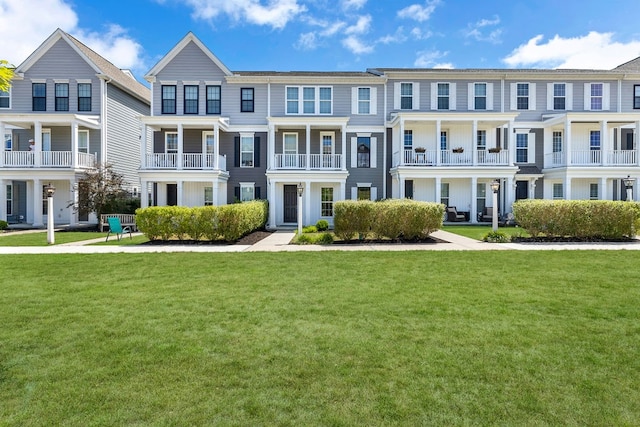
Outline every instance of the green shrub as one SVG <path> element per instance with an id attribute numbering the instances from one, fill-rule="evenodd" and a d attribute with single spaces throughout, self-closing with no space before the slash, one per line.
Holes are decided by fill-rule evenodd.
<path id="1" fill-rule="evenodd" d="M 334 240 L 334 237 L 332 233 L 326 232 L 321 234 L 320 234 L 316 240 L 316 243 L 319 244 L 324 245 L 333 244 Z"/>
<path id="2" fill-rule="evenodd" d="M 322 220 L 318 220 L 316 224 L 316 227 L 318 231 L 324 231 L 328 230 L 329 226 L 329 222 L 327 220 L 321 219 Z"/>
<path id="3" fill-rule="evenodd" d="M 0 230 L 7 230 L 8 228 L 8 222 L 3 220 L 0 220 Z"/>
<path id="4" fill-rule="evenodd" d="M 635 236 L 640 217 L 640 207 L 637 203 L 631 202 L 596 200 L 521 200 L 513 204 L 514 217 L 518 224 L 534 237 L 541 235 L 555 237 L 620 239 Z"/>
<path id="5" fill-rule="evenodd" d="M 347 241 L 352 239 L 355 234 L 365 235 L 370 232 L 373 219 L 374 202 L 367 200 L 345 200 L 343 201 L 338 201 L 334 203 L 334 233 L 341 239 Z"/>
<path id="6" fill-rule="evenodd" d="M 151 240 L 168 240 L 175 239 L 184 240 L 188 239 L 195 240 L 219 240 L 234 241 L 255 230 L 264 228 L 267 220 L 268 210 L 267 201 L 261 200 L 230 205 L 198 207 L 189 208 L 173 206 L 144 208 L 136 210 L 136 222 L 138 229 L 142 232 Z"/>
<path id="7" fill-rule="evenodd" d="M 486 242 L 493 243 L 509 243 L 511 240 L 510 236 L 500 231 L 493 231 L 489 232 L 484 236 L 482 240 Z"/>
<path id="8" fill-rule="evenodd" d="M 317 226 L 309 225 L 311 226 L 307 226 L 302 229 L 302 233 L 315 233 L 319 230 L 315 227 Z"/>
<path id="9" fill-rule="evenodd" d="M 314 243 L 314 239 L 311 235 L 305 234 L 298 234 L 294 240 L 295 244 L 312 244 Z"/>

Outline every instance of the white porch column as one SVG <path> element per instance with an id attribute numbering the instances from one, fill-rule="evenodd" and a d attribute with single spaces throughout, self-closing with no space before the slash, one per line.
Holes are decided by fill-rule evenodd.
<path id="1" fill-rule="evenodd" d="M 472 123 L 472 143 L 471 147 L 472 151 L 472 163 L 475 167 L 478 163 L 478 157 L 477 138 L 478 124 L 477 120 L 473 120 Z"/>
<path id="2" fill-rule="evenodd" d="M 177 189 L 177 205 L 180 206 L 185 206 L 183 198 L 183 193 L 184 181 L 180 180 L 178 180 L 176 185 Z"/>
<path id="3" fill-rule="evenodd" d="M 635 122 L 635 126 L 633 138 L 634 148 L 636 159 L 636 165 L 640 165 L 640 139 L 639 141 L 640 135 L 640 121 Z"/>
<path id="4" fill-rule="evenodd" d="M 516 156 L 516 152 L 515 143 L 513 137 L 514 127 L 514 123 L 511 119 L 508 124 L 506 137 L 504 143 L 506 147 L 509 151 L 508 153 L 509 157 L 509 164 L 512 165 L 515 163 Z"/>
<path id="5" fill-rule="evenodd" d="M 213 166 L 215 170 L 219 170 L 220 168 L 219 162 L 220 142 L 220 133 L 219 124 L 217 121 L 214 125 L 214 136 L 213 159 Z"/>
<path id="6" fill-rule="evenodd" d="M 554 157 L 553 150 L 553 131 L 551 128 L 545 127 L 543 131 L 543 139 L 544 137 L 543 147 L 545 155 L 543 159 L 543 167 L 546 168 L 552 167 L 554 162 L 553 157 Z M 549 157 L 547 153 L 552 153 Z"/>
<path id="7" fill-rule="evenodd" d="M 78 214 L 77 210 L 78 204 L 78 186 L 74 178 L 69 180 L 70 192 L 71 197 L 74 204 L 69 208 L 69 225 L 76 225 L 78 222 Z"/>
<path id="8" fill-rule="evenodd" d="M 346 156 L 347 150 L 347 146 L 346 125 L 343 124 L 341 128 L 341 156 L 342 154 L 341 168 L 342 172 L 347 170 L 347 154 Z M 386 136 L 386 131 L 385 133 L 385 138 Z"/>
<path id="9" fill-rule="evenodd" d="M 608 130 L 608 123 L 605 119 L 601 123 L 601 148 L 600 152 L 601 156 L 600 163 L 604 166 L 608 166 L 608 154 L 611 148 L 610 145 L 610 140 Z"/>
<path id="10" fill-rule="evenodd" d="M 220 193 L 219 182 L 216 178 L 216 180 L 212 181 L 212 203 L 216 206 L 217 206 L 221 205 L 220 200 Z"/>
<path id="11" fill-rule="evenodd" d="M 441 120 L 436 120 L 436 166 L 440 166 L 442 157 L 441 144 Z M 439 201 L 440 200 L 438 196 L 437 201 Z"/>
<path id="12" fill-rule="evenodd" d="M 515 201 L 515 180 L 513 176 L 506 177 L 506 184 L 504 190 L 504 201 L 505 207 L 502 214 L 511 213 L 512 211 L 512 206 Z M 532 186 L 535 190 L 535 180 L 532 180 Z"/>
<path id="13" fill-rule="evenodd" d="M 306 126 L 306 170 L 310 170 L 311 150 L 311 127 L 308 123 Z"/>
<path id="14" fill-rule="evenodd" d="M 276 182 L 272 179 L 268 179 L 268 184 L 267 182 L 268 190 L 267 196 L 269 205 L 269 218 L 268 220 L 269 228 L 273 229 L 276 228 L 276 202 L 277 196 L 276 198 L 277 187 Z"/>
<path id="15" fill-rule="evenodd" d="M 147 165 L 146 163 L 147 143 L 147 139 L 148 125 L 143 124 L 141 129 L 140 142 L 140 153 L 141 169 L 146 169 Z M 145 206 L 140 205 L 144 208 Z"/>
<path id="16" fill-rule="evenodd" d="M 600 200 L 609 200 L 609 197 L 607 189 L 607 178 L 603 176 L 600 180 L 599 190 L 600 192 Z"/>
<path id="17" fill-rule="evenodd" d="M 311 216 L 310 202 L 311 204 L 311 182 L 307 180 L 304 183 L 305 187 L 304 198 L 304 204 L 303 208 L 304 222 L 305 224 L 310 225 L 311 220 L 310 216 Z"/>
<path id="18" fill-rule="evenodd" d="M 571 194 L 571 178 L 567 176 L 565 176 L 563 184 L 564 196 L 565 200 L 570 200 L 572 199 Z"/>
<path id="19" fill-rule="evenodd" d="M 43 204 L 42 183 L 40 179 L 36 179 L 33 181 L 27 181 L 27 194 L 31 193 L 32 205 L 32 209 L 27 208 L 27 223 L 30 213 L 32 216 L 32 225 L 35 227 L 41 227 L 44 225 L 43 216 Z"/>
<path id="20" fill-rule="evenodd" d="M 401 199 L 405 198 L 405 178 L 401 176 L 399 176 L 399 198 Z"/>
<path id="21" fill-rule="evenodd" d="M 405 165 L 405 156 L 404 139 L 405 125 L 404 118 L 400 118 L 399 141 L 398 140 L 399 145 L 399 165 Z M 402 179 L 401 188 L 400 198 L 404 198 L 404 182 Z"/>
<path id="22" fill-rule="evenodd" d="M 571 123 L 568 117 L 565 121 L 564 129 L 565 141 L 565 145 L 564 150 L 566 154 L 566 165 L 568 166 L 572 164 L 572 148 Z"/>
<path id="23" fill-rule="evenodd" d="M 276 136 L 275 135 L 275 125 L 269 125 L 268 132 L 268 139 L 267 144 L 268 148 L 267 169 L 270 170 L 274 169 L 275 155 Z"/>
<path id="24" fill-rule="evenodd" d="M 339 184 L 339 191 L 338 198 L 334 201 L 341 201 L 346 200 L 346 182 L 345 180 L 341 180 Z"/>
<path id="25" fill-rule="evenodd" d="M 440 203 L 441 199 L 441 185 L 442 181 L 441 177 L 437 176 L 436 178 L 435 176 L 435 198 L 434 202 L 436 203 Z"/>
<path id="26" fill-rule="evenodd" d="M 471 204 L 470 215 L 470 223 L 477 223 L 477 189 L 478 179 L 474 175 L 471 179 L 471 201 L 470 206 Z"/>
<path id="27" fill-rule="evenodd" d="M 34 124 L 34 137 L 35 147 L 34 158 L 35 156 L 34 163 L 34 167 L 41 167 L 42 147 L 42 124 L 37 120 Z"/>
<path id="28" fill-rule="evenodd" d="M 78 164 L 78 154 L 79 148 L 78 150 L 79 128 L 78 123 L 74 121 L 71 125 L 71 143 L 72 167 L 73 169 L 77 168 Z"/>
<path id="29" fill-rule="evenodd" d="M 183 166 L 183 153 L 184 149 L 183 145 L 184 139 L 183 125 L 181 123 L 177 125 L 178 137 L 178 141 L 177 164 L 177 168 L 178 170 L 182 170 Z M 178 198 L 179 204 L 180 202 L 180 198 Z M 177 194 L 180 196 L 180 193 Z"/>
<path id="30" fill-rule="evenodd" d="M 2 179 L 0 181 L 0 220 L 7 221 L 7 210 L 6 208 L 7 204 L 6 199 L 7 201 L 7 193 L 6 188 L 9 181 Z M 4 135 L 3 131 L 0 135 Z M 4 143 L 3 146 L 4 148 Z"/>
<path id="31" fill-rule="evenodd" d="M 145 208 L 149 206 L 149 196 L 148 181 L 144 180 L 141 180 L 140 195 L 140 202 L 141 208 Z"/>
<path id="32" fill-rule="evenodd" d="M 4 123 L 5 122 L 0 121 L 0 136 L 1 140 L 0 149 L 0 167 L 4 166 L 5 152 L 5 137 L 6 127 Z"/>

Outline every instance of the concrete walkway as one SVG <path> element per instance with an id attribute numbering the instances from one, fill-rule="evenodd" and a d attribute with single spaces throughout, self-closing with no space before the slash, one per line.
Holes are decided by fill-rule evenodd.
<path id="1" fill-rule="evenodd" d="M 440 230 L 431 235 L 445 243 L 415 244 L 345 244 L 323 245 L 289 245 L 296 232 L 287 230 L 274 232 L 264 239 L 252 245 L 200 245 L 196 244 L 176 245 L 149 244 L 145 245 L 119 246 L 113 245 L 95 246 L 91 244 L 105 241 L 104 237 L 82 241 L 48 246 L 30 246 L 16 247 L 0 246 L 0 254 L 18 254 L 111 253 L 144 253 L 177 252 L 282 252 L 305 251 L 310 252 L 333 251 L 428 251 L 496 250 L 500 251 L 509 250 L 640 250 L 640 241 L 601 243 L 515 243 L 497 244 L 482 242 L 455 234 Z"/>

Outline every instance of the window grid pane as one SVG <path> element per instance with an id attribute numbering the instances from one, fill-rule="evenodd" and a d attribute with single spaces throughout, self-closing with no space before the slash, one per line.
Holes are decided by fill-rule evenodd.
<path id="1" fill-rule="evenodd" d="M 9 92 L 0 90 L 0 108 L 10 108 L 10 96 Z"/>
<path id="2" fill-rule="evenodd" d="M 46 111 L 46 83 L 32 83 L 32 111 Z"/>
<path id="3" fill-rule="evenodd" d="M 68 96 L 69 92 L 67 83 L 56 83 L 54 88 L 55 94 L 55 111 L 69 111 L 69 100 Z"/>
<path id="4" fill-rule="evenodd" d="M 357 168 L 370 168 L 370 137 L 357 137 Z"/>
<path id="5" fill-rule="evenodd" d="M 562 152 L 562 132 L 556 131 L 554 132 L 553 133 L 553 143 L 552 141 L 553 148 L 552 148 L 554 153 L 561 152 Z"/>
<path id="6" fill-rule="evenodd" d="M 193 85 L 189 85 L 184 87 L 184 114 L 198 114 L 198 86 Z"/>
<path id="7" fill-rule="evenodd" d="M 161 114 L 176 114 L 176 86 L 162 86 L 162 95 Z"/>
<path id="8" fill-rule="evenodd" d="M 333 217 L 333 188 L 329 187 L 330 188 L 321 188 L 321 216 L 326 217 Z"/>
<path id="9" fill-rule="evenodd" d="M 412 83 L 401 83 L 401 102 L 400 109 L 413 109 L 412 101 L 413 87 Z"/>
<path id="10" fill-rule="evenodd" d="M 320 108 L 319 114 L 331 114 L 332 112 L 331 106 L 332 98 L 332 89 L 328 87 L 322 87 L 319 89 L 320 95 L 320 103 L 319 110 Z"/>
<path id="11" fill-rule="evenodd" d="M 254 155 L 254 137 L 241 137 L 240 145 L 241 157 L 241 167 L 253 167 Z"/>
<path id="12" fill-rule="evenodd" d="M 524 163 L 528 162 L 528 134 L 516 134 L 516 162 Z"/>
<path id="13" fill-rule="evenodd" d="M 590 134 L 590 149 L 593 150 L 600 150 L 601 143 L 600 132 L 601 131 L 591 131 Z"/>
<path id="14" fill-rule="evenodd" d="M 404 145 L 405 149 L 411 149 L 413 144 L 413 137 L 412 130 L 405 130 L 404 133 Z"/>
<path id="15" fill-rule="evenodd" d="M 91 105 L 92 101 L 91 94 L 92 87 L 90 83 L 78 83 L 78 111 L 86 112 L 91 110 Z"/>
<path id="16" fill-rule="evenodd" d="M 241 112 L 254 112 L 254 88 L 241 88 Z"/>
<path id="17" fill-rule="evenodd" d="M 206 114 L 221 114 L 221 86 L 207 86 L 206 90 L 207 92 L 207 109 Z"/>

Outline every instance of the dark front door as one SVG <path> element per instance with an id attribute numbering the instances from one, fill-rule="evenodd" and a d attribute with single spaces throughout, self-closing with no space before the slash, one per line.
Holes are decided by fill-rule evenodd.
<path id="1" fill-rule="evenodd" d="M 167 184 L 167 205 L 170 206 L 176 206 L 177 204 L 177 184 Z"/>
<path id="2" fill-rule="evenodd" d="M 528 181 L 516 181 L 516 200 L 526 199 L 529 197 L 528 194 Z"/>
<path id="3" fill-rule="evenodd" d="M 284 223 L 295 223 L 297 220 L 297 185 L 284 185 Z"/>

